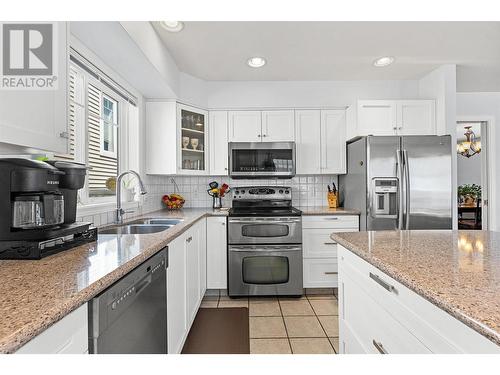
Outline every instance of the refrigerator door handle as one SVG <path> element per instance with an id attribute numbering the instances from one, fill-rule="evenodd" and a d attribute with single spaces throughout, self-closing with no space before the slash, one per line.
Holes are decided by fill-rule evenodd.
<path id="1" fill-rule="evenodd" d="M 397 162 L 396 169 L 398 181 L 398 205 L 397 209 L 398 223 L 398 229 L 403 229 L 404 202 L 403 197 L 404 197 L 403 192 L 403 168 L 404 168 L 401 155 L 401 150 L 397 149 L 396 152 L 396 156 Z"/>
<path id="2" fill-rule="evenodd" d="M 405 229 L 407 230 L 409 229 L 410 217 L 410 183 L 409 172 L 408 155 L 407 150 L 403 150 L 403 166 L 405 185 Z"/>

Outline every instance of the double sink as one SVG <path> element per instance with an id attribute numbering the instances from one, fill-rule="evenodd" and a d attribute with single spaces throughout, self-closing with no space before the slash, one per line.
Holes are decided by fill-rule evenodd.
<path id="1" fill-rule="evenodd" d="M 183 221 L 183 219 L 176 219 L 154 218 L 147 218 L 133 221 L 126 224 L 109 227 L 99 231 L 99 235 L 116 235 L 139 234 L 149 234 L 161 232 L 167 230 Z"/>

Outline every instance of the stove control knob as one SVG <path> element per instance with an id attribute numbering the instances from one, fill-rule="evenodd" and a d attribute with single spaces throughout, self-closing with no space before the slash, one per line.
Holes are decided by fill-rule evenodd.
<path id="1" fill-rule="evenodd" d="M 241 194 L 245 194 L 245 190 L 241 190 Z"/>
<path id="2" fill-rule="evenodd" d="M 234 192 L 236 193 L 234 194 L 239 195 L 240 192 L 238 190 Z"/>
<path id="3" fill-rule="evenodd" d="M 286 189 L 285 194 L 289 194 L 290 192 L 291 191 L 287 190 Z"/>
<path id="4" fill-rule="evenodd" d="M 283 190 L 279 190 L 279 193 L 282 194 L 283 194 Z"/>

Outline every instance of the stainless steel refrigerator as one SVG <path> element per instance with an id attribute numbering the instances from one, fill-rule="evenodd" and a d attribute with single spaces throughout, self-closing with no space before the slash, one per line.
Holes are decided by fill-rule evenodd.
<path id="1" fill-rule="evenodd" d="M 341 198 L 345 207 L 355 208 L 361 211 L 360 230 L 425 229 L 452 229 L 452 198 L 451 155 L 451 136 L 368 136 L 354 140 L 347 145 L 347 174 L 340 176 L 339 181 Z"/>

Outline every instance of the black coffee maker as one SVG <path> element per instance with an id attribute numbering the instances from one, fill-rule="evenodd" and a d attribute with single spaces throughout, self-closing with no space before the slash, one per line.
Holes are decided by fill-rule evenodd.
<path id="1" fill-rule="evenodd" d="M 0 259 L 38 259 L 96 239 L 97 233 L 96 229 L 91 227 L 91 223 L 76 223 L 77 194 L 78 190 L 83 187 L 85 182 L 86 168 L 81 164 L 57 161 L 49 162 L 43 162 L 34 160 L 6 158 L 0 160 Z"/>

